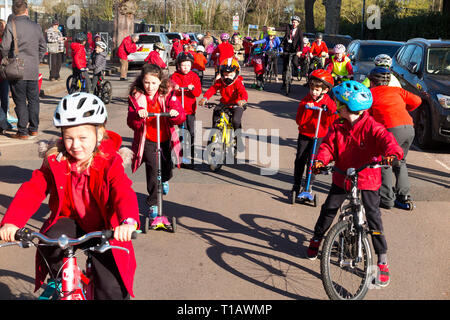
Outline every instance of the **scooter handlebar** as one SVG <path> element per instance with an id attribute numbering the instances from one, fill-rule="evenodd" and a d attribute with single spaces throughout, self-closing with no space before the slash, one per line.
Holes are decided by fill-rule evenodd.
<path id="1" fill-rule="evenodd" d="M 148 115 L 146 116 L 151 117 L 155 116 L 166 117 L 170 117 L 170 113 L 164 112 L 166 113 L 148 113 Z"/>
<path id="2" fill-rule="evenodd" d="M 320 107 L 315 106 L 311 106 L 305 105 L 306 110 L 307 109 L 316 110 L 320 110 L 320 109 L 325 112 L 329 110 L 328 109 L 326 105 L 324 104 Z"/>

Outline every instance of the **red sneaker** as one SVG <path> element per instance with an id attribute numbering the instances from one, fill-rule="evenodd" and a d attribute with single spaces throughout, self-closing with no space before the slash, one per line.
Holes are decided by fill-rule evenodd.
<path id="1" fill-rule="evenodd" d="M 310 241 L 310 243 L 307 252 L 307 258 L 311 260 L 315 260 L 317 258 L 320 244 L 321 244 L 321 240 L 319 240 L 312 238 Z"/>
<path id="2" fill-rule="evenodd" d="M 381 287 L 385 287 L 389 285 L 390 281 L 389 270 L 389 265 L 387 264 L 378 264 L 378 271 L 376 284 Z"/>

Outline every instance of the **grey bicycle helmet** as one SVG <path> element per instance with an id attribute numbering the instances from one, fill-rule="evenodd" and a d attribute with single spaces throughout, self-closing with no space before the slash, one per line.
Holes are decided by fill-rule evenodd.
<path id="1" fill-rule="evenodd" d="M 56 127 L 63 127 L 87 124 L 100 125 L 105 123 L 107 118 L 107 110 L 102 100 L 96 96 L 92 94 L 81 92 L 77 92 L 63 97 L 59 103 L 54 113 L 53 122 Z"/>
<path id="2" fill-rule="evenodd" d="M 295 15 L 291 17 L 291 21 L 297 20 L 295 21 L 301 22 L 301 20 L 299 16 L 298 16 Z"/>
<path id="3" fill-rule="evenodd" d="M 392 59 L 389 55 L 385 54 L 378 54 L 374 59 L 374 64 L 377 66 L 390 68 L 392 64 Z"/>

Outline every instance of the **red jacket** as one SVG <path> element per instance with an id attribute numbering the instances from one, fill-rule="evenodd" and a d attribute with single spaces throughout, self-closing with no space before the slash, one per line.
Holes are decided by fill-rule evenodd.
<path id="1" fill-rule="evenodd" d="M 199 71 L 204 71 L 206 67 L 206 65 L 208 61 L 204 54 L 200 52 L 195 52 L 193 56 L 194 56 L 194 62 L 192 66 L 192 69 L 201 70 Z"/>
<path id="2" fill-rule="evenodd" d="M 164 69 L 167 67 L 160 55 L 156 50 L 152 50 L 145 59 L 146 62 L 150 64 L 154 64 L 157 65 L 163 69 Z"/>
<path id="3" fill-rule="evenodd" d="M 256 75 L 260 75 L 264 74 L 264 59 L 262 54 L 254 56 L 251 59 L 251 65 L 253 65 L 254 71 L 254 72 Z"/>
<path id="4" fill-rule="evenodd" d="M 388 132 L 384 126 L 377 122 L 365 111 L 360 118 L 353 126 L 346 119 L 340 119 L 334 122 L 320 146 L 316 159 L 321 161 L 326 165 L 333 161 L 336 167 L 345 172 L 348 168 L 352 167 L 357 169 L 366 164 L 371 162 L 380 160 L 380 156 L 396 156 L 399 160 L 403 158 L 403 151 L 396 141 L 392 133 Z M 378 190 L 381 185 L 381 169 L 371 169 L 367 168 L 359 173 L 358 186 L 360 190 Z M 345 183 L 345 176 L 338 172 L 334 172 L 332 178 L 333 183 L 342 188 L 349 190 L 350 184 L 348 180 Z"/>
<path id="5" fill-rule="evenodd" d="M 71 46 L 72 56 L 72 67 L 74 67 L 78 69 L 87 68 L 87 64 L 85 46 L 80 43 L 76 42 L 72 42 Z"/>
<path id="6" fill-rule="evenodd" d="M 378 86 L 371 89 L 373 100 L 372 106 L 369 110 L 369 112 L 374 118 L 378 122 L 382 123 L 387 129 L 403 125 L 414 125 L 413 120 L 409 113 L 409 112 L 414 110 L 421 105 L 422 101 L 420 97 L 410 92 L 398 87 L 382 86 Z"/>
<path id="7" fill-rule="evenodd" d="M 212 53 L 212 57 L 218 57 L 217 64 L 219 64 L 226 59 L 234 57 L 234 48 L 230 43 L 226 42 L 222 42 L 216 47 Z"/>
<path id="8" fill-rule="evenodd" d="M 122 158 L 117 152 L 122 142 L 121 138 L 118 134 L 108 131 L 109 139 L 103 140 L 100 149 L 105 156 L 96 155 L 90 169 L 89 188 L 100 209 L 100 214 L 104 222 L 104 229 L 112 229 L 118 226 L 125 218 L 132 218 L 139 222 L 139 210 L 136 193 L 132 190 L 132 182 L 125 173 Z M 68 160 L 57 161 L 57 154 L 47 157 L 40 169 L 34 170 L 30 180 L 22 184 L 10 205 L 0 225 L 8 223 L 13 224 L 20 228 L 24 227 L 26 223 L 39 208 L 49 193 L 50 217 L 46 220 L 41 228 L 40 232 L 45 233 L 60 217 L 61 210 L 65 199 L 65 187 L 70 176 L 66 174 L 68 166 Z M 114 240 L 110 240 L 111 245 L 120 246 L 129 250 L 129 254 L 121 250 L 111 250 L 123 281 L 129 293 L 133 297 L 133 282 L 136 266 L 136 262 L 132 242 L 121 242 Z M 39 254 L 36 254 L 36 271 L 35 290 L 38 290 L 44 281 L 48 271 L 46 265 Z"/>
<path id="9" fill-rule="evenodd" d="M 137 51 L 137 48 L 136 43 L 133 42 L 131 38 L 131 36 L 126 36 L 122 41 L 117 51 L 117 55 L 120 59 L 125 60 L 129 59 L 128 58 L 128 55 Z"/>
<path id="10" fill-rule="evenodd" d="M 172 59 L 175 60 L 179 53 L 183 51 L 182 45 L 178 39 L 175 39 L 174 43 L 173 41 L 173 45 L 170 54 Z"/>
<path id="11" fill-rule="evenodd" d="M 320 107 L 325 104 L 328 110 L 326 112 L 322 112 L 318 136 L 320 138 L 324 137 L 327 133 L 329 128 L 332 124 L 338 117 L 336 113 L 336 105 L 334 101 L 327 95 L 329 94 L 324 94 L 323 98 L 319 101 L 314 101 L 309 93 L 307 95 L 299 104 L 296 117 L 296 122 L 298 126 L 299 133 L 305 136 L 313 138 L 314 137 L 318 121 L 318 117 L 319 111 L 315 110 L 307 109 L 305 104 L 312 103 L 314 104 L 314 106 Z"/>
<path id="12" fill-rule="evenodd" d="M 204 94 L 204 98 L 209 99 L 219 90 L 220 90 L 221 97 L 220 102 L 223 104 L 231 104 L 236 105 L 238 101 L 243 100 L 248 101 L 248 94 L 243 83 L 243 78 L 239 75 L 236 80 L 231 85 L 227 86 L 223 83 L 222 79 L 218 79 Z"/>
<path id="13" fill-rule="evenodd" d="M 319 46 L 316 41 L 314 41 L 311 46 L 311 47 L 310 51 L 313 56 L 318 56 L 323 52 L 324 52 L 328 53 L 328 49 L 324 41 L 323 40 Z"/>
<path id="14" fill-rule="evenodd" d="M 191 84 L 195 86 L 193 90 L 184 90 L 184 103 L 183 107 L 187 115 L 188 114 L 195 114 L 197 106 L 197 102 L 196 97 L 200 96 L 202 92 L 202 88 L 201 86 L 200 79 L 195 72 L 191 71 L 187 74 L 183 74 L 179 71 L 177 71 L 171 75 L 171 80 L 175 83 L 180 87 L 186 87 Z M 182 91 L 178 90 L 175 94 L 180 102 L 182 102 Z"/>
<path id="15" fill-rule="evenodd" d="M 147 120 L 139 117 L 138 111 L 142 109 L 147 109 L 147 100 L 146 95 L 138 92 L 134 93 L 136 94 L 128 96 L 129 107 L 128 105 L 127 125 L 134 131 L 134 136 L 132 144 L 132 150 L 134 154 L 132 161 L 131 168 L 133 173 L 137 170 L 142 163 L 143 154 L 145 145 L 147 129 Z M 157 98 L 163 112 L 169 112 L 169 110 L 174 109 L 178 111 L 179 115 L 173 118 L 160 118 L 164 122 L 163 126 L 170 131 L 171 142 L 171 146 L 177 157 L 178 163 L 179 166 L 179 157 L 181 153 L 181 148 L 179 139 L 176 131 L 173 125 L 179 125 L 186 120 L 186 115 L 179 101 L 171 91 L 166 96 L 162 96 L 157 93 L 154 98 Z"/>

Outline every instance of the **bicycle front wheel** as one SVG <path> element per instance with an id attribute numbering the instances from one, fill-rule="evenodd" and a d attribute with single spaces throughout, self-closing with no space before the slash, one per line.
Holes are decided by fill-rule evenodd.
<path id="1" fill-rule="evenodd" d="M 372 258 L 371 251 L 367 236 L 365 232 L 362 241 L 362 261 L 356 261 L 358 248 L 357 241 L 358 236 L 356 231 L 351 229 L 351 222 L 343 220 L 332 227 L 325 239 L 322 251 L 321 268 L 322 281 L 326 292 L 328 296 L 331 300 L 362 300 L 367 293 L 371 280 Z"/>
<path id="2" fill-rule="evenodd" d="M 76 78 L 72 75 L 71 75 L 67 78 L 66 83 L 66 88 L 69 94 L 75 93 L 76 92 L 81 91 L 81 84 L 80 80 Z"/>
<path id="3" fill-rule="evenodd" d="M 102 83 L 101 95 L 101 99 L 105 104 L 109 104 L 111 102 L 112 96 L 112 87 L 110 82 L 108 81 L 104 81 L 103 85 Z"/>

